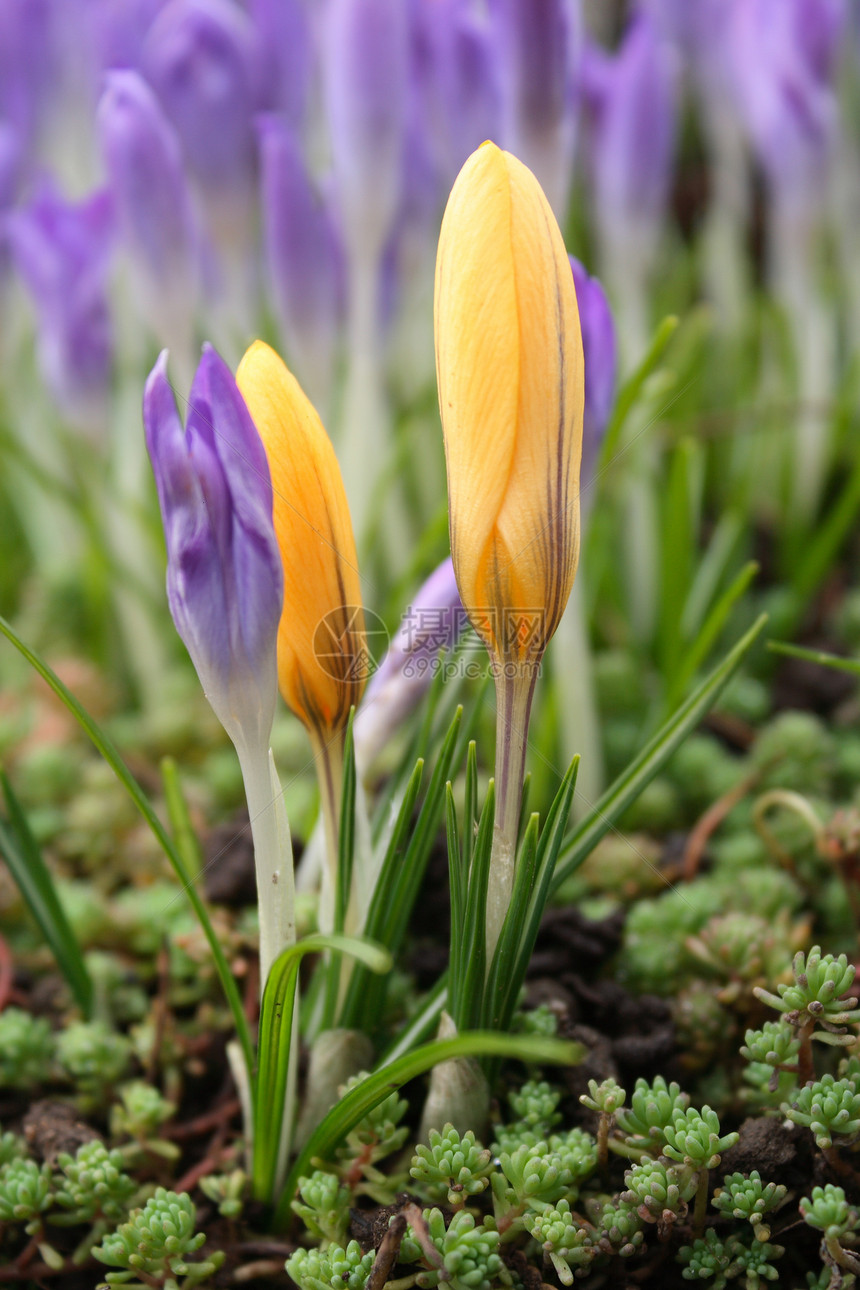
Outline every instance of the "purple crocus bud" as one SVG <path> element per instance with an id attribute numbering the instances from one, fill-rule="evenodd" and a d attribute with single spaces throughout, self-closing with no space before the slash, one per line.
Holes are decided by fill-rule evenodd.
<path id="1" fill-rule="evenodd" d="M 586 65 L 586 89 L 591 115 L 590 159 L 598 222 L 608 242 L 619 244 L 632 239 L 648 251 L 656 239 L 668 199 L 677 115 L 677 54 L 644 13 L 632 20 L 616 54 L 610 57 L 592 47 L 588 51 Z"/>
<path id="2" fill-rule="evenodd" d="M 533 169 L 559 219 L 564 215 L 571 184 L 581 41 L 581 21 L 578 0 L 491 0 L 490 10 L 496 34 L 503 86 L 502 135 L 500 142 Z"/>
<path id="3" fill-rule="evenodd" d="M 93 37 L 98 64 L 102 69 L 138 68 L 145 36 L 156 15 L 164 6 L 166 0 L 90 0 L 90 6 Z"/>
<path id="4" fill-rule="evenodd" d="M 449 556 L 430 576 L 415 595 L 382 662 L 369 683 L 355 721 L 354 732 L 357 754 L 364 767 L 369 766 L 396 729 L 416 707 L 431 683 L 440 651 L 453 649 L 469 622 L 457 591 L 452 561 Z"/>
<path id="5" fill-rule="evenodd" d="M 7 227 L 14 263 L 34 302 L 38 318 L 38 349 L 43 375 L 60 405 L 73 420 L 85 427 L 101 420 L 111 372 L 112 344 L 106 285 L 113 230 L 113 211 L 109 192 L 99 191 L 81 203 L 68 203 L 48 184 L 29 206 L 9 216 Z"/>
<path id="6" fill-rule="evenodd" d="M 178 138 L 149 86 L 136 70 L 111 71 L 97 113 L 97 125 L 122 237 L 145 284 L 148 310 L 157 332 L 171 339 L 188 333 L 194 302 L 194 263 L 196 251 L 191 204 Z"/>
<path id="7" fill-rule="evenodd" d="M 257 102 L 255 87 L 256 71 L 254 30 L 247 14 L 232 0 L 169 0 L 150 28 L 143 52 L 142 69 L 178 134 L 189 166 L 206 191 L 234 192 L 246 188 L 252 179 L 254 158 L 253 115 Z"/>
<path id="8" fill-rule="evenodd" d="M 0 5 L 0 118 L 12 123 L 24 144 L 31 144 L 51 96 L 52 72 L 54 68 L 51 0 L 4 0 Z"/>
<path id="9" fill-rule="evenodd" d="M 576 291 L 582 335 L 585 379 L 585 395 L 580 490 L 584 505 L 588 505 L 601 445 L 607 428 L 615 396 L 617 357 L 615 325 L 607 298 L 599 279 L 589 275 L 579 260 L 570 256 Z"/>
<path id="10" fill-rule="evenodd" d="M 412 50 L 412 84 L 417 96 L 429 143 L 433 146 L 436 164 L 442 180 L 443 200 L 465 160 L 484 140 L 499 136 L 501 102 L 496 42 L 489 25 L 472 12 L 466 0 L 416 0 Z"/>
<path id="11" fill-rule="evenodd" d="M 378 256 L 392 226 L 400 200 L 408 91 L 409 49 L 409 6 L 402 0 L 329 0 L 324 35 L 325 85 L 335 183 L 343 221 L 344 233 L 351 247 L 371 259 Z"/>
<path id="12" fill-rule="evenodd" d="M 257 53 L 259 106 L 271 111 L 282 113 L 293 129 L 300 130 L 305 122 L 314 63 L 314 53 L 309 19 L 304 0 L 249 0 L 249 10 L 253 23 Z"/>
<path id="13" fill-rule="evenodd" d="M 174 623 L 189 652 L 211 706 L 237 748 L 257 752 L 268 747 L 277 694 L 276 640 L 283 599 L 283 572 L 272 519 L 272 485 L 265 450 L 232 374 L 215 350 L 206 345 L 191 388 L 187 424 L 183 430 L 167 371 L 167 352 L 163 351 L 148 379 L 144 392 L 143 413 L 146 441 L 155 476 L 167 547 L 167 594 Z"/>
<path id="14" fill-rule="evenodd" d="M 343 260 L 340 239 L 329 210 L 312 183 L 299 141 L 287 124 L 274 115 L 257 118 L 260 150 L 263 227 L 268 276 L 293 367 L 316 407 L 324 406 L 331 388 L 338 331 L 342 317 L 344 297 Z"/>
<path id="15" fill-rule="evenodd" d="M 732 33 L 732 54 L 740 106 L 758 157 L 772 187 L 787 201 L 800 205 L 816 200 L 826 163 L 835 139 L 838 115 L 834 84 L 838 48 L 847 13 L 843 0 L 748 0 L 735 6 Z"/>

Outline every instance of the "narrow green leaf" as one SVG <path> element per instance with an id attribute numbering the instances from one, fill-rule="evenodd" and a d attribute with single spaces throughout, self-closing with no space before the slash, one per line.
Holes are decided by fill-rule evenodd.
<path id="1" fill-rule="evenodd" d="M 0 616 L 0 630 L 47 683 L 80 724 L 126 790 L 151 830 L 175 871 L 207 939 L 221 984 L 233 1017 L 238 1039 L 249 1073 L 254 1070 L 254 1058 L 250 1032 L 236 983 L 205 906 L 196 889 L 183 860 L 138 782 L 131 773 L 109 735 L 93 719 L 45 661 L 25 644 L 6 620 Z"/>
<path id="2" fill-rule="evenodd" d="M 291 1217 L 290 1205 L 296 1191 L 299 1178 L 307 1173 L 314 1159 L 329 1160 L 340 1142 L 370 1111 L 394 1091 L 440 1062 L 461 1057 L 492 1055 L 518 1059 L 530 1064 L 576 1064 L 585 1053 L 581 1045 L 555 1039 L 526 1036 L 513 1036 L 482 1032 L 467 1032 L 454 1038 L 426 1044 L 376 1071 L 344 1096 L 317 1128 L 294 1163 L 280 1197 L 275 1219 L 275 1227 L 282 1230 Z"/>
<path id="3" fill-rule="evenodd" d="M 860 676 L 860 660 L 851 659 L 829 653 L 825 651 L 810 649 L 779 641 L 769 641 L 767 647 L 772 652 L 801 659 L 810 662 L 846 672 L 856 676 Z"/>
<path id="4" fill-rule="evenodd" d="M 459 999 L 451 999 L 453 1009 L 451 1015 L 459 1031 L 465 1031 L 479 1020 L 482 1010 L 486 971 L 486 916 L 487 896 L 494 828 L 494 781 L 490 780 L 478 830 L 469 876 L 466 901 L 462 947 L 462 970 Z"/>
<path id="5" fill-rule="evenodd" d="M 678 627 L 691 584 L 693 553 L 696 549 L 697 511 L 693 476 L 702 450 L 688 438 L 678 443 L 671 456 L 667 483 L 662 501 L 660 521 L 661 534 L 660 555 L 660 612 L 659 635 L 662 672 L 665 677 L 673 677 L 682 643 Z"/>
<path id="6" fill-rule="evenodd" d="M 552 886 L 552 891 L 576 870 L 631 802 L 635 800 L 662 767 L 688 734 L 695 728 L 710 709 L 758 637 L 767 619 L 767 615 L 762 615 L 709 675 L 602 796 L 594 809 L 577 827 L 562 848 Z"/>
<path id="7" fill-rule="evenodd" d="M 639 366 L 630 376 L 619 391 L 601 451 L 597 477 L 601 475 L 604 469 L 616 456 L 627 420 L 641 393 L 643 386 L 660 362 L 678 326 L 678 318 L 670 315 L 663 319 L 657 328 L 648 351 Z"/>
<path id="8" fill-rule="evenodd" d="M 201 852 L 181 785 L 177 765 L 172 757 L 164 757 L 161 762 L 162 780 L 164 786 L 166 806 L 176 848 L 184 860 L 187 871 L 194 881 L 199 881 L 201 870 Z"/>
<path id="9" fill-rule="evenodd" d="M 284 1117 L 298 973 L 302 956 L 314 952 L 329 951 L 333 957 L 348 953 L 379 974 L 391 970 L 391 958 L 383 948 L 368 941 L 336 934 L 311 936 L 284 951 L 271 967 L 262 999 L 259 1027 L 258 1062 L 255 1103 L 252 1178 L 255 1198 L 265 1201 L 272 1201 Z"/>
<path id="10" fill-rule="evenodd" d="M 355 712 L 354 706 L 350 711 L 345 738 L 343 776 L 338 844 L 338 885 L 335 895 L 334 928 L 335 932 L 342 932 L 351 888 L 354 859 L 355 835 L 356 772 L 353 735 L 353 727 Z"/>
<path id="11" fill-rule="evenodd" d="M 715 643 L 736 603 L 740 600 L 759 570 L 758 562 L 750 561 L 744 566 L 730 585 L 712 606 L 696 637 L 676 667 L 670 688 L 667 706 L 670 711 L 674 710 L 683 694 Z"/>
<path id="12" fill-rule="evenodd" d="M 478 804 L 478 774 L 476 745 L 475 741 L 471 741 L 468 746 L 466 763 L 465 786 L 464 829 L 463 843 L 465 871 L 467 874 L 471 863 L 475 838 L 475 827 L 477 819 Z"/>
<path id="13" fill-rule="evenodd" d="M 23 810 L 5 773 L 0 770 L 0 778 L 9 822 L 0 817 L 0 851 L 28 907 L 85 1017 L 91 1019 L 93 1004 L 93 985 L 79 946 L 67 918 L 53 881 Z"/>
<path id="14" fill-rule="evenodd" d="M 720 585 L 726 576 L 728 567 L 744 531 L 744 521 L 738 511 L 727 511 L 718 520 L 708 546 L 697 567 L 680 622 L 680 632 L 686 642 L 696 637 L 714 600 Z"/>
<path id="15" fill-rule="evenodd" d="M 381 1056 L 377 1064 L 378 1068 L 403 1056 L 437 1029 L 442 1010 L 446 1007 L 448 992 L 448 971 L 442 973 L 432 988 L 424 998 L 416 1011 L 394 1040 Z"/>
<path id="16" fill-rule="evenodd" d="M 511 900 L 507 910 L 493 959 L 485 993 L 481 1024 L 487 1028 L 497 1028 L 498 1000 L 505 990 L 514 960 L 518 952 L 533 890 L 536 872 L 539 834 L 539 814 L 533 813 L 526 828 L 517 863 Z"/>
<path id="17" fill-rule="evenodd" d="M 452 997 L 458 998 L 460 986 L 466 891 L 465 870 L 458 833 L 456 809 L 451 781 L 446 784 L 446 831 L 449 877 L 450 913 L 451 933 L 450 937 L 449 978 Z"/>

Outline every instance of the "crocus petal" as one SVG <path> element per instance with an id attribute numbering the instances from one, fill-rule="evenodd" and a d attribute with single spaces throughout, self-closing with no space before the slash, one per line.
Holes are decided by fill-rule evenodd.
<path id="1" fill-rule="evenodd" d="M 575 284 L 582 334 L 585 379 L 581 485 L 581 494 L 586 505 L 602 441 L 607 428 L 615 395 L 617 356 L 615 326 L 610 306 L 600 281 L 587 273 L 580 261 L 571 255 L 570 260 Z"/>
<path id="2" fill-rule="evenodd" d="M 206 189 L 226 191 L 249 182 L 253 171 L 254 146 L 252 120 L 257 101 L 254 86 L 256 74 L 254 32 L 248 15 L 231 0 L 170 0 L 154 21 L 147 36 L 142 59 L 143 71 L 180 137 L 189 166 Z"/>
<path id="3" fill-rule="evenodd" d="M 167 354 L 163 352 L 148 380 L 144 397 L 144 425 L 162 513 L 168 554 L 167 587 L 171 612 L 215 713 L 236 744 L 266 748 L 273 719 L 276 694 L 276 640 L 282 600 L 282 574 L 272 517 L 272 493 L 267 461 L 259 437 L 230 372 L 216 352 L 207 346 L 192 385 L 187 428 L 183 430 L 167 374 Z"/>
<path id="4" fill-rule="evenodd" d="M 572 272 L 557 223 L 534 175 L 516 159 L 488 142 L 467 161 L 454 186 L 443 220 L 437 260 L 435 315 L 438 388 L 447 459 L 451 545 L 460 594 L 473 623 L 494 653 L 506 649 L 500 615 L 518 611 L 536 616 L 528 651 L 539 655 L 557 625 L 572 585 L 578 554 L 578 484 L 582 429 L 583 385 L 582 345 Z"/>
<path id="5" fill-rule="evenodd" d="M 136 262 L 160 292 L 183 293 L 187 302 L 192 288 L 195 248 L 191 205 L 178 138 L 149 86 L 135 70 L 110 72 L 98 109 L 97 125 L 123 238 Z"/>
<path id="6" fill-rule="evenodd" d="M 346 496 L 335 453 L 317 413 L 276 352 L 258 340 L 246 352 L 237 372 L 237 382 L 263 441 L 270 466 L 274 496 L 274 523 L 284 569 L 284 599 L 278 643 L 278 675 L 283 698 L 313 734 L 325 739 L 345 726 L 351 706 L 358 703 L 366 678 L 367 664 L 357 556 Z"/>

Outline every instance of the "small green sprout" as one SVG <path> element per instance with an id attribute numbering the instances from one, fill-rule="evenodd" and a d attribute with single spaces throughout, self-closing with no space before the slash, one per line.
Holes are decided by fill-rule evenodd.
<path id="1" fill-rule="evenodd" d="M 74 1022 L 57 1036 L 57 1057 L 66 1075 L 90 1103 L 104 1099 L 108 1092 L 126 1073 L 131 1057 L 132 1045 L 126 1037 L 113 1030 L 102 1021 L 82 1022 Z"/>
<path id="2" fill-rule="evenodd" d="M 594 1232 L 573 1215 L 568 1201 L 562 1198 L 555 1207 L 550 1207 L 538 1214 L 528 1216 L 525 1222 L 526 1230 L 543 1248 L 563 1285 L 572 1285 L 574 1277 L 574 1268 L 587 1267 L 594 1257 L 596 1251 L 593 1242 Z"/>
<path id="3" fill-rule="evenodd" d="M 373 1251 L 364 1255 L 358 1242 L 352 1239 L 345 1248 L 337 1245 L 331 1245 L 324 1251 L 317 1249 L 298 1249 L 286 1262 L 286 1270 L 294 1282 L 303 1290 L 363 1290 L 374 1261 Z"/>
<path id="4" fill-rule="evenodd" d="M 622 1202 L 616 1204 L 606 1203 L 599 1215 L 598 1224 L 600 1232 L 599 1246 L 604 1253 L 616 1253 L 623 1257 L 631 1257 L 641 1245 L 644 1239 L 642 1220 L 637 1211 Z"/>
<path id="5" fill-rule="evenodd" d="M 217 1206 L 220 1215 L 230 1220 L 241 1218 L 248 1189 L 249 1177 L 242 1169 L 237 1168 L 227 1174 L 215 1175 L 208 1175 L 200 1179 L 200 1187 L 203 1194 Z"/>
<path id="6" fill-rule="evenodd" d="M 41 1216 L 53 1203 L 51 1167 L 46 1164 L 39 1166 L 33 1160 L 17 1158 L 3 1166 L 0 1172 L 0 1223 L 19 1222 L 26 1224 L 25 1232 L 32 1234 L 41 1229 Z"/>
<path id="7" fill-rule="evenodd" d="M 446 1230 L 444 1215 L 438 1208 L 423 1211 L 421 1218 L 424 1231 L 417 1232 L 411 1225 L 401 1245 L 401 1256 L 406 1262 L 423 1259 L 428 1270 L 418 1275 L 421 1287 L 433 1287 L 443 1282 L 455 1290 L 489 1290 L 498 1279 L 509 1285 L 509 1277 L 499 1253 L 500 1236 L 489 1217 L 480 1226 L 468 1210 L 458 1210 Z"/>
<path id="8" fill-rule="evenodd" d="M 674 1114 L 678 1110 L 682 1111 L 689 1106 L 689 1096 L 681 1092 L 679 1084 L 673 1082 L 667 1085 L 663 1077 L 657 1076 L 652 1084 L 641 1078 L 637 1080 L 630 1102 L 630 1107 L 619 1109 L 615 1116 L 617 1126 L 624 1135 L 625 1142 L 610 1142 L 613 1149 L 638 1159 L 644 1154 L 660 1155 L 666 1140 L 665 1129 L 673 1123 Z"/>
<path id="9" fill-rule="evenodd" d="M 508 1100 L 518 1122 L 545 1134 L 559 1123 L 562 1118 L 557 1108 L 561 1095 L 559 1091 L 552 1088 L 547 1081 L 527 1081 L 517 1090 L 510 1093 Z"/>
<path id="10" fill-rule="evenodd" d="M 702 1237 L 697 1239 L 690 1245 L 681 1246 L 676 1259 L 683 1265 L 682 1277 L 687 1280 L 707 1280 L 712 1283 L 710 1290 L 724 1290 L 727 1284 L 727 1275 L 732 1259 L 725 1242 L 720 1239 L 715 1229 L 709 1228 Z"/>
<path id="11" fill-rule="evenodd" d="M 0 1133 L 0 1168 L 5 1165 L 17 1159 L 25 1159 L 29 1155 L 26 1140 L 10 1131 Z"/>
<path id="12" fill-rule="evenodd" d="M 62 1172 L 56 1179 L 56 1203 L 68 1212 L 52 1220 L 59 1225 L 74 1225 L 91 1223 L 99 1217 L 115 1222 L 126 1216 L 130 1200 L 137 1189 L 137 1183 L 123 1170 L 126 1162 L 122 1152 L 116 1149 L 108 1150 L 100 1140 L 94 1139 L 79 1147 L 75 1156 L 63 1152 L 56 1158 Z"/>
<path id="13" fill-rule="evenodd" d="M 763 1184 L 758 1171 L 751 1171 L 748 1177 L 738 1172 L 724 1177 L 722 1187 L 717 1189 L 713 1198 L 713 1206 L 724 1215 L 746 1220 L 752 1225 L 756 1238 L 760 1241 L 768 1241 L 771 1229 L 764 1221 L 764 1215 L 779 1207 L 787 1192 L 785 1185 L 771 1183 Z"/>
<path id="14" fill-rule="evenodd" d="M 851 1142 L 855 1140 L 860 1130 L 860 1096 L 853 1081 L 845 1079 L 837 1080 L 830 1074 L 825 1074 L 818 1080 L 806 1085 L 797 1092 L 793 1105 L 784 1104 L 782 1108 L 784 1114 L 795 1123 L 810 1128 L 819 1148 L 826 1150 L 832 1148 L 834 1135 Z"/>
<path id="15" fill-rule="evenodd" d="M 760 1030 L 746 1030 L 744 1043 L 740 1049 L 740 1054 L 749 1061 L 768 1065 L 777 1070 L 787 1067 L 796 1067 L 800 1044 L 795 1031 L 784 1020 L 766 1021 Z"/>
<path id="16" fill-rule="evenodd" d="M 823 1187 L 814 1187 L 811 1197 L 803 1197 L 798 1204 L 801 1216 L 808 1225 L 822 1232 L 821 1256 L 825 1264 L 836 1273 L 836 1284 L 852 1284 L 851 1278 L 860 1275 L 860 1258 L 844 1247 L 857 1243 L 860 1218 L 857 1208 L 848 1205 L 844 1191 L 841 1187 L 827 1184 Z M 849 1274 L 844 1278 L 840 1275 L 843 1271 Z"/>
<path id="17" fill-rule="evenodd" d="M 384 1173 L 376 1167 L 377 1163 L 400 1149 L 409 1135 L 409 1127 L 398 1124 L 408 1108 L 408 1102 L 394 1092 L 370 1111 L 347 1136 L 345 1142 L 337 1151 L 340 1172 L 343 1179 L 355 1194 L 366 1194 L 378 1204 L 390 1204 L 406 1179 L 403 1173 Z M 361 1083 L 367 1076 L 367 1072 L 361 1072 L 351 1078 L 340 1088 L 341 1096 Z"/>
<path id="18" fill-rule="evenodd" d="M 668 1167 L 660 1160 L 645 1159 L 625 1173 L 626 1191 L 622 1192 L 620 1199 L 623 1204 L 633 1208 L 641 1219 L 650 1223 L 661 1222 L 666 1223 L 685 1216 L 687 1212 L 687 1203 L 692 1197 L 694 1188 L 682 1180 L 676 1170 Z"/>
<path id="19" fill-rule="evenodd" d="M 310 1176 L 299 1178 L 299 1197 L 292 1202 L 292 1208 L 304 1223 L 309 1235 L 332 1245 L 340 1245 L 345 1238 L 349 1223 L 349 1210 L 351 1195 L 349 1188 L 343 1185 L 337 1175 L 317 1169 Z"/>
<path id="20" fill-rule="evenodd" d="M 419 1186 L 419 1191 L 432 1202 L 447 1203 L 454 1208 L 464 1204 L 467 1198 L 478 1194 L 487 1188 L 489 1176 L 494 1167 L 492 1153 L 476 1142 L 474 1133 L 469 1129 L 462 1137 L 452 1125 L 446 1124 L 442 1133 L 434 1129 L 429 1130 L 430 1145 L 419 1144 L 412 1158 L 410 1174 Z"/>
<path id="21" fill-rule="evenodd" d="M 836 958 L 831 955 L 822 955 L 820 947 L 815 946 L 806 957 L 799 951 L 793 962 L 794 983 L 778 985 L 778 996 L 760 988 L 754 991 L 758 998 L 786 1016 L 788 1022 L 798 1028 L 815 1024 L 820 1025 L 831 1032 L 858 1019 L 856 1012 L 858 1005 L 856 999 L 844 997 L 853 982 L 855 969 L 843 954 Z"/>
<path id="22" fill-rule="evenodd" d="M 779 1280 L 779 1272 L 772 1264 L 772 1260 L 779 1259 L 785 1252 L 784 1247 L 753 1239 L 749 1245 L 736 1236 L 731 1236 L 726 1243 L 726 1249 L 731 1257 L 731 1264 L 727 1273 L 730 1278 L 744 1277 L 744 1290 L 759 1290 L 762 1281 L 773 1282 Z"/>
<path id="23" fill-rule="evenodd" d="M 710 1107 L 705 1106 L 699 1111 L 692 1108 L 674 1110 L 672 1123 L 664 1129 L 665 1141 L 663 1153 L 672 1160 L 683 1163 L 696 1170 L 711 1170 L 720 1163 L 721 1153 L 736 1143 L 739 1137 L 738 1133 L 734 1132 L 721 1136 L 719 1118 Z"/>
<path id="24" fill-rule="evenodd" d="M 100 1262 L 123 1270 L 107 1273 L 105 1284 L 109 1286 L 128 1283 L 131 1290 L 141 1286 L 163 1286 L 165 1290 L 174 1290 L 178 1286 L 177 1277 L 183 1278 L 181 1290 L 186 1290 L 211 1277 L 224 1260 L 224 1254 L 218 1251 L 201 1263 L 189 1263 L 187 1258 L 205 1243 L 205 1233 L 195 1233 L 196 1210 L 187 1193 L 178 1194 L 159 1187 L 143 1208 L 132 1213 L 129 1220 L 105 1238 L 92 1252 Z M 136 1274 L 140 1275 L 140 1281 L 133 1280 Z"/>
<path id="25" fill-rule="evenodd" d="M 579 1100 L 583 1105 L 599 1114 L 597 1137 L 597 1163 L 602 1172 L 607 1167 L 609 1136 L 615 1114 L 625 1103 L 626 1092 L 613 1078 L 608 1078 L 599 1084 L 593 1079 L 588 1083 L 589 1093 L 581 1095 Z"/>
<path id="26" fill-rule="evenodd" d="M 122 1085 L 118 1091 L 121 1100 L 111 1108 L 111 1133 L 115 1140 L 129 1138 L 142 1150 L 170 1160 L 177 1159 L 180 1153 L 179 1148 L 175 1144 L 157 1136 L 158 1128 L 176 1114 L 176 1105 L 164 1097 L 157 1088 L 141 1080 L 135 1080 Z"/>
<path id="27" fill-rule="evenodd" d="M 5 1087 L 26 1090 L 49 1081 L 52 1075 L 55 1046 L 55 1037 L 47 1020 L 34 1016 L 25 1010 L 14 1007 L 8 1007 L 0 1013 L 0 1087 Z"/>

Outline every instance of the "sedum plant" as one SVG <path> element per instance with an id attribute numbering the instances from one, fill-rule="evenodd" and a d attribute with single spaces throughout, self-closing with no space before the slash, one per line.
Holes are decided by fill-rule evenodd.
<path id="1" fill-rule="evenodd" d="M 191 1262 L 189 1258 L 205 1243 L 205 1235 L 196 1231 L 196 1210 L 187 1193 L 176 1194 L 159 1186 L 143 1208 L 135 1211 L 128 1220 L 104 1238 L 92 1253 L 101 1263 L 121 1270 L 109 1272 L 106 1277 L 106 1286 L 125 1284 L 133 1290 L 146 1286 L 160 1286 L 167 1290 L 188 1290 L 211 1277 L 223 1261 L 224 1255 L 217 1251 L 209 1259 Z"/>

